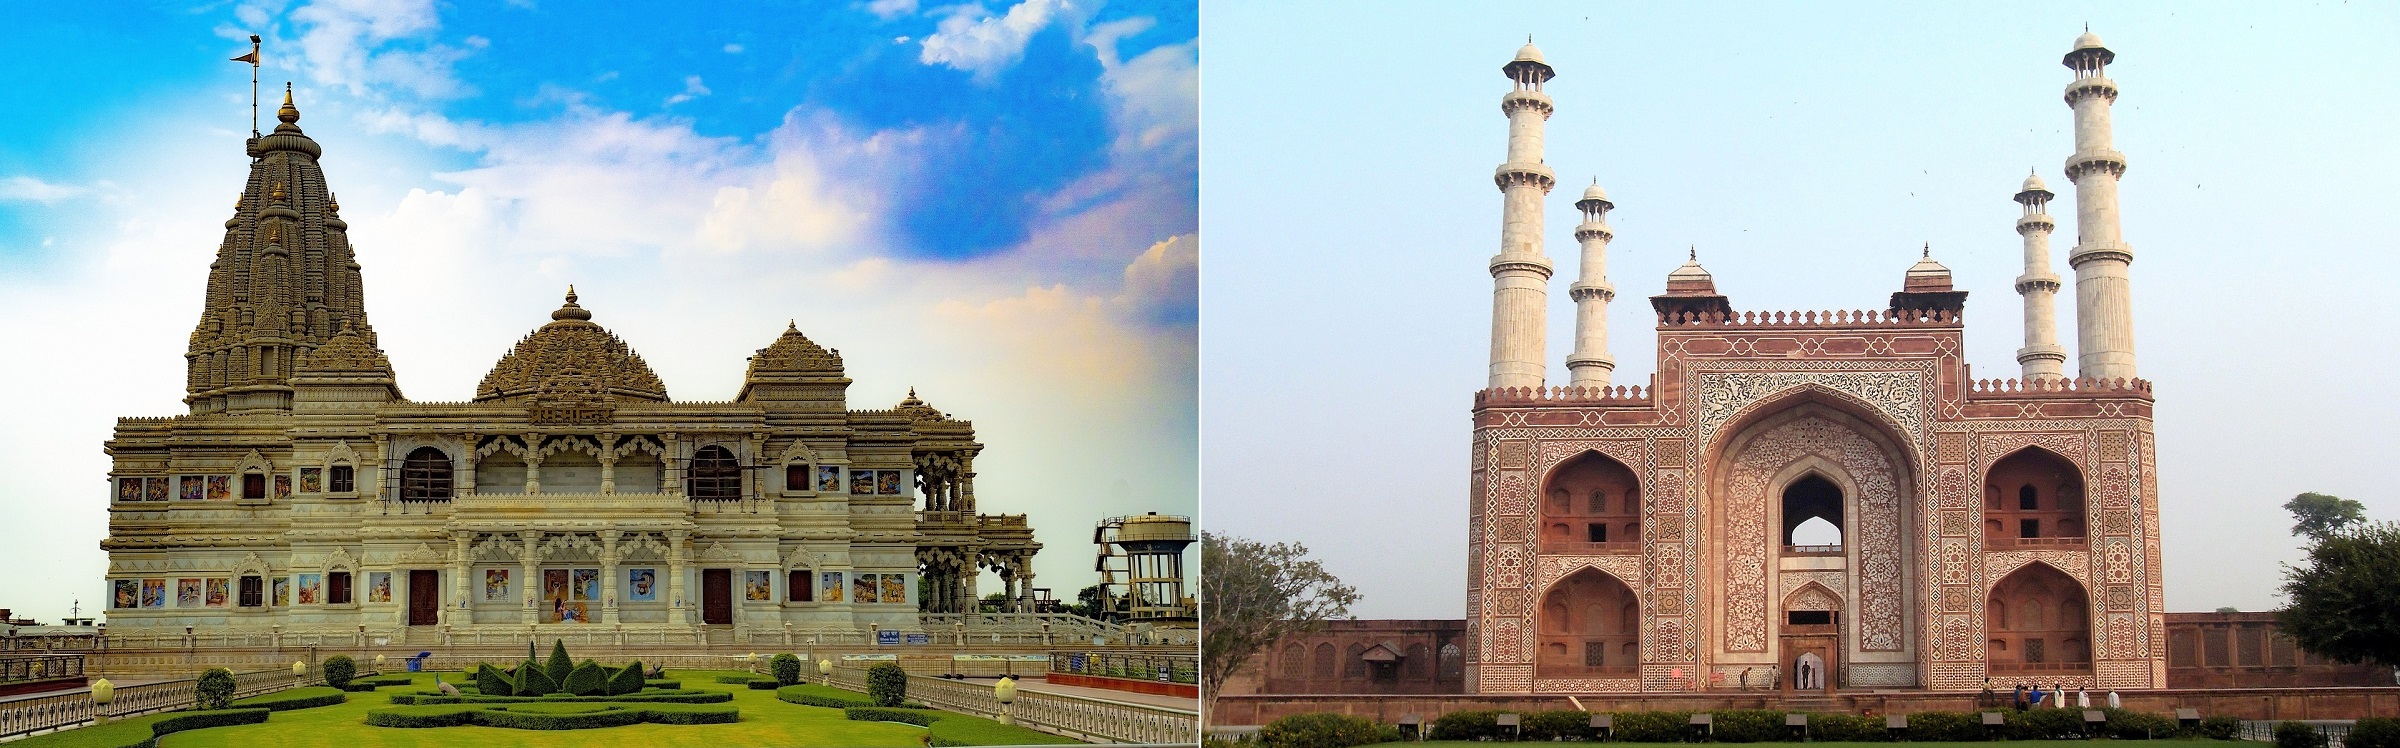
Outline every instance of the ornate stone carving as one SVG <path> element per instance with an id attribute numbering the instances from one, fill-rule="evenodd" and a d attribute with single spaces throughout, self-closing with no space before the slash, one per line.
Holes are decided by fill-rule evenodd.
<path id="1" fill-rule="evenodd" d="M 1850 500 L 1856 517 L 1852 523 L 1859 567 L 1859 647 L 1870 652 L 1902 649 L 1902 569 L 1900 557 L 1900 486 L 1890 459 L 1879 445 L 1850 426 L 1815 414 L 1808 414 L 1767 428 L 1744 443 L 1727 472 L 1723 508 L 1725 562 L 1724 579 L 1725 620 L 1724 645 L 1730 651 L 1765 652 L 1769 628 L 1769 602 L 1766 588 L 1767 566 L 1781 540 L 1769 537 L 1766 527 L 1772 501 L 1770 482 L 1784 469 L 1812 458 L 1837 466 L 1859 494 Z"/>

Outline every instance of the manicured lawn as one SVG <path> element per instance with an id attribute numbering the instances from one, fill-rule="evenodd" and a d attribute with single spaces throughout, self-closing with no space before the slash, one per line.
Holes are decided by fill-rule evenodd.
<path id="1" fill-rule="evenodd" d="M 776 700 L 774 691 L 714 683 L 714 671 L 677 671 L 670 674 L 689 688 L 731 692 L 742 721 L 732 724 L 688 725 L 641 724 L 588 730 L 548 731 L 469 726 L 430 728 L 390 728 L 365 725 L 365 714 L 372 709 L 390 707 L 389 694 L 433 688 L 433 674 L 418 674 L 413 685 L 384 687 L 375 693 L 352 693 L 344 704 L 274 713 L 267 723 L 179 732 L 162 739 L 161 748 L 261 748 L 268 746 L 303 748 L 452 748 L 460 746 L 579 748 L 606 745 L 682 748 L 747 748 L 753 746 L 920 746 L 928 728 L 904 724 L 847 720 L 840 709 L 806 706 Z M 122 748 L 149 737 L 150 724 L 166 714 L 126 719 L 8 743 L 6 748 Z M 932 732 L 946 740 L 977 744 L 1072 743 L 1065 738 L 969 716 L 943 713 Z M 595 704 L 509 704 L 509 709 L 565 713 L 601 708 Z M 863 695 L 831 691 L 858 698 Z"/>

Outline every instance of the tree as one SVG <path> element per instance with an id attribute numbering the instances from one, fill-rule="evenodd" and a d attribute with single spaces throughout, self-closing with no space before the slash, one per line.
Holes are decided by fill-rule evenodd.
<path id="1" fill-rule="evenodd" d="M 980 601 L 979 608 L 982 612 L 993 613 L 1005 612 L 1011 600 L 1004 591 L 986 594 Z"/>
<path id="2" fill-rule="evenodd" d="M 2282 506 L 2298 520 L 2292 529 L 2294 535 L 2315 539 L 2325 537 L 2345 528 L 2365 521 L 2364 506 L 2359 502 L 2325 494 L 2307 492 L 2298 495 Z"/>
<path id="3" fill-rule="evenodd" d="M 2290 604 L 2276 613 L 2279 626 L 2301 649 L 2344 663 L 2372 662 L 2400 668 L 2400 524 L 2360 522 L 2313 539 L 2303 566 L 2286 566 L 2283 590 Z"/>
<path id="4" fill-rule="evenodd" d="M 1283 637 L 1320 630 L 1326 620 L 1348 617 L 1348 608 L 1359 599 L 1355 589 L 1345 584 L 1308 555 L 1307 548 L 1295 543 L 1268 544 L 1204 531 L 1201 556 L 1202 652 L 1201 675 L 1206 704 L 1211 709 L 1223 686 L 1252 656 Z"/>
<path id="5" fill-rule="evenodd" d="M 2237 607 L 2227 606 L 2216 608 L 2214 612 L 2222 614 L 2236 613 L 2240 612 Z"/>

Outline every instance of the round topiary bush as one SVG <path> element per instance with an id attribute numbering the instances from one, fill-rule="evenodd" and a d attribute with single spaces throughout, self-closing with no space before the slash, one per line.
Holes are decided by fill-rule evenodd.
<path id="1" fill-rule="evenodd" d="M 1374 722 L 1358 717 L 1332 713 L 1309 713 L 1282 717 L 1263 727 L 1259 734 L 1259 743 L 1267 748 L 1346 748 L 1380 742 L 1380 731 Z"/>
<path id="2" fill-rule="evenodd" d="M 899 665 L 892 663 L 879 663 L 869 668 L 867 673 L 868 693 L 870 697 L 879 707 L 897 707 L 906 701 L 907 681 L 907 674 Z"/>
<path id="3" fill-rule="evenodd" d="M 237 687 L 236 680 L 230 671 L 224 668 L 210 668 L 197 679 L 196 690 L 197 709 L 202 710 L 223 710 L 228 708 Z"/>
<path id="4" fill-rule="evenodd" d="M 2242 719 L 2227 715 L 2212 715 L 2201 720 L 2198 730 L 2200 737 L 2217 740 L 2232 740 L 2236 738 L 2242 726 Z"/>
<path id="5" fill-rule="evenodd" d="M 322 673 L 326 685 L 339 689 L 347 686 L 356 676 L 357 666 L 353 659 L 345 655 L 335 655 L 322 662 Z"/>
<path id="6" fill-rule="evenodd" d="M 2274 731 L 2274 741 L 2278 748 L 2326 748 L 2328 740 L 2325 734 L 2315 726 L 2299 721 L 2286 720 L 2280 723 Z"/>
<path id="7" fill-rule="evenodd" d="M 2357 721 L 2345 739 L 2346 748 L 2400 748 L 2400 719 L 2388 718 L 2365 718 Z"/>
<path id="8" fill-rule="evenodd" d="M 775 654 L 771 659 L 769 665 L 770 671 L 778 685 L 785 686 L 797 684 L 801 676 L 801 666 L 799 658 L 789 653 Z"/>

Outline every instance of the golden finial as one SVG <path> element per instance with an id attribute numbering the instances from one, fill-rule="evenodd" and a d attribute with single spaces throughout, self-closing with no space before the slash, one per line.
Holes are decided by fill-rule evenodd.
<path id="1" fill-rule="evenodd" d="M 787 321 L 787 331 L 791 331 L 796 332 L 796 318 Z"/>
<path id="2" fill-rule="evenodd" d="M 266 239 L 267 243 L 272 244 L 278 241 L 279 237 L 279 227 L 274 225 L 270 225 L 267 234 Z"/>
<path id="3" fill-rule="evenodd" d="M 283 183 L 279 182 L 274 182 L 272 188 L 271 197 L 276 200 L 281 200 L 285 198 Z"/>
<path id="4" fill-rule="evenodd" d="M 283 103 L 277 114 L 277 119 L 281 122 L 288 124 L 296 123 L 299 118 L 299 114 L 294 103 L 291 84 L 287 81 L 287 88 Z"/>
<path id="5" fill-rule="evenodd" d="M 340 206 L 338 200 L 338 195 L 329 194 L 329 208 L 331 212 L 339 214 Z"/>
<path id="6" fill-rule="evenodd" d="M 577 301 L 577 294 L 572 283 L 570 285 L 566 294 L 565 299 L 567 302 L 572 303 Z"/>

